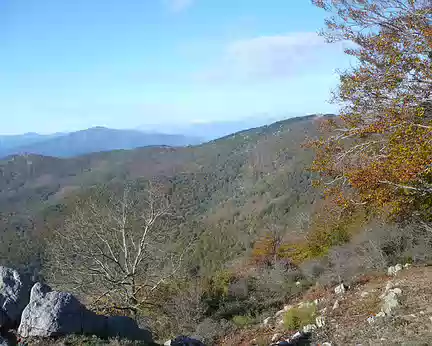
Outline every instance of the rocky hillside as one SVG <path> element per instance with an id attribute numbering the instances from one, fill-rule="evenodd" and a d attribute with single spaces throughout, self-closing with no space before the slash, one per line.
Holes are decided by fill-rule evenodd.
<path id="1" fill-rule="evenodd" d="M 432 319 L 431 296 L 432 267 L 413 267 L 409 264 L 402 265 L 398 264 L 383 273 L 360 277 L 349 286 L 342 283 L 338 286 L 326 289 L 315 285 L 298 298 L 287 302 L 282 309 L 263 319 L 259 325 L 240 330 L 221 339 L 215 344 L 228 346 L 241 345 L 297 346 L 302 345 L 429 345 L 432 341 Z M 34 282 L 10 268 L 0 267 L 0 341 L 2 346 L 13 345 L 18 341 L 23 345 L 56 345 L 65 343 L 75 345 L 84 344 L 88 342 L 99 345 L 112 344 L 114 339 L 119 343 L 130 344 L 132 340 L 141 345 L 158 345 L 152 338 L 152 333 L 148 330 L 138 328 L 135 321 L 127 317 L 116 316 L 108 317 L 97 315 L 86 309 L 72 294 L 53 291 L 48 285 Z M 164 345 L 183 346 L 204 346 L 199 340 L 185 337 L 179 338 L 164 342 Z"/>
<path id="2" fill-rule="evenodd" d="M 326 289 L 317 286 L 310 289 L 302 296 L 282 307 L 280 311 L 263 319 L 258 327 L 228 336 L 220 341 L 220 345 L 277 345 L 281 346 L 296 345 L 418 345 L 430 345 L 432 341 L 432 320 L 431 297 L 432 268 L 427 266 L 412 267 L 408 264 L 400 265 L 389 268 L 388 272 L 361 276 L 350 286 L 342 284 L 338 286 Z"/>

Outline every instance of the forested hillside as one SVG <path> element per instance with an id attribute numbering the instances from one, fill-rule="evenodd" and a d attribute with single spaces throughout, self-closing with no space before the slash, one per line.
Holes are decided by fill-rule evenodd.
<path id="1" fill-rule="evenodd" d="M 14 156 L 1 161 L 0 201 L 3 213 L 9 211 L 19 214 L 27 210 L 35 210 L 54 205 L 71 192 L 100 183 L 104 183 L 126 179 L 147 178 L 158 176 L 168 177 L 174 180 L 192 180 L 187 184 L 204 185 L 208 194 L 206 198 L 212 200 L 211 207 L 239 199 L 247 200 L 252 196 L 273 193 L 274 198 L 289 194 L 291 188 L 301 188 L 292 198 L 299 198 L 307 189 L 310 176 L 306 169 L 311 160 L 311 154 L 301 148 L 306 136 L 315 134 L 315 116 L 288 120 L 264 127 L 241 132 L 200 146 L 185 148 L 152 147 L 129 151 L 117 151 L 93 154 L 71 159 L 63 159 L 34 155 Z"/>
<path id="2" fill-rule="evenodd" d="M 415 344 L 429 344 L 432 339 L 429 304 L 431 273 L 427 267 L 432 263 L 432 11 L 430 0 L 311 0 L 314 5 L 329 13 L 322 35 L 328 42 L 346 44 L 344 52 L 356 63 L 339 72 L 340 83 L 331 100 L 339 105 L 338 115 L 313 115 L 283 120 L 270 125 L 249 129 L 203 144 L 184 147 L 183 137 L 171 137 L 179 146 L 151 146 L 130 150 L 102 150 L 135 148 L 143 139 L 137 131 L 128 132 L 126 137 L 116 131 L 97 128 L 91 130 L 93 137 L 81 132 L 40 143 L 27 142 L 38 147 L 37 154 L 12 155 L 0 161 L 0 332 L 12 340 L 19 336 L 65 336 L 72 333 L 121 337 L 120 329 L 135 340 L 162 341 L 187 334 L 209 345 L 265 345 L 330 344 L 386 344 L 406 341 L 406 335 L 415 335 Z M 57 322 L 67 315 L 65 326 L 76 317 L 69 330 Z M 49 156 L 53 145 L 62 158 Z M 147 338 L 132 335 L 139 330 L 146 332 Z M 110 145 L 101 147 L 96 138 Z M 33 152 L 23 147 L 18 153 Z"/>

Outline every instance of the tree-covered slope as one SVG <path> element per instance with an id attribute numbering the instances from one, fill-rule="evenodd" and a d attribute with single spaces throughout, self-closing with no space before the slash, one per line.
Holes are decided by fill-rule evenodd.
<path id="1" fill-rule="evenodd" d="M 287 120 L 270 125 L 237 133 L 199 146 L 185 148 L 151 147 L 128 151 L 124 150 L 91 154 L 75 158 L 63 159 L 34 155 L 13 156 L 0 161 L 0 201 L 2 217 L 7 224 L 8 213 L 19 214 L 33 213 L 59 201 L 72 192 L 100 183 L 158 176 L 168 177 L 178 186 L 185 184 L 198 200 L 188 202 L 201 212 L 211 210 L 215 216 L 222 209 L 242 209 L 241 215 L 257 209 L 282 208 L 286 211 L 307 203 L 310 174 L 305 170 L 311 159 L 311 154 L 300 147 L 307 135 L 314 135 L 314 116 Z"/>

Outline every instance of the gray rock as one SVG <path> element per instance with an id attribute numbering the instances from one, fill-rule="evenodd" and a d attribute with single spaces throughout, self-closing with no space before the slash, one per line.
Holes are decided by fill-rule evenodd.
<path id="1" fill-rule="evenodd" d="M 318 328 L 317 327 L 315 324 L 309 324 L 303 327 L 303 333 L 310 333 Z"/>
<path id="2" fill-rule="evenodd" d="M 390 266 L 387 271 L 387 275 L 390 276 L 396 276 L 403 268 L 401 264 L 397 264 L 396 266 Z"/>
<path id="3" fill-rule="evenodd" d="M 281 336 L 281 334 L 277 333 L 276 333 L 272 336 L 271 341 L 271 342 L 275 342 L 279 340 Z"/>
<path id="4" fill-rule="evenodd" d="M 152 333 L 148 330 L 144 329 L 140 329 L 135 320 L 128 317 L 122 316 L 112 316 L 107 318 L 107 337 L 125 338 L 129 340 L 137 340 L 145 342 L 153 342 Z"/>
<path id="5" fill-rule="evenodd" d="M 334 292 L 339 295 L 341 295 L 345 293 L 347 288 L 343 283 L 341 284 L 336 287 L 335 286 Z"/>
<path id="6" fill-rule="evenodd" d="M 265 327 L 269 325 L 272 319 L 271 317 L 268 317 L 264 319 L 262 325 Z"/>
<path id="7" fill-rule="evenodd" d="M 52 291 L 51 287 L 45 284 L 43 284 L 39 282 L 35 283 L 37 284 L 34 284 L 30 291 L 30 301 L 33 301 L 38 300 L 44 298 L 47 293 L 52 292 Z"/>
<path id="8" fill-rule="evenodd" d="M 30 298 L 30 302 L 24 310 L 22 314 L 21 323 L 17 332 L 22 336 L 27 337 L 31 336 L 46 337 L 74 334 L 81 334 L 104 335 L 106 327 L 106 317 L 98 315 L 86 309 L 72 294 L 52 291 L 50 287 L 41 283 L 37 283 L 31 288 Z"/>
<path id="9" fill-rule="evenodd" d="M 21 314 L 27 304 L 28 304 L 29 300 L 30 283 L 16 271 L 12 269 L 0 266 L 0 308 L 8 318 L 10 323 L 15 324 L 19 322 Z M 0 319 L 0 324 L 4 319 L 4 314 Z M 0 325 L 4 327 L 4 324 Z"/>
<path id="10" fill-rule="evenodd" d="M 135 321 L 130 318 L 120 316 L 110 317 L 102 316 L 90 311 L 82 304 L 70 293 L 52 291 L 50 287 L 37 282 L 31 290 L 30 298 L 30 302 L 24 310 L 22 314 L 21 323 L 18 329 L 18 334 L 24 337 L 52 337 L 73 334 L 80 334 L 95 335 L 101 337 L 109 337 L 126 338 L 130 340 L 138 340 L 146 342 L 152 342 L 152 336 L 150 331 L 144 329 L 140 329 Z"/>
<path id="11" fill-rule="evenodd" d="M 340 304 L 339 301 L 340 300 L 336 300 L 332 308 L 332 310 L 338 309 Z"/>
<path id="12" fill-rule="evenodd" d="M 321 328 L 325 326 L 325 320 L 324 316 L 320 316 L 316 317 L 315 323 L 318 328 Z"/>
<path id="13" fill-rule="evenodd" d="M 9 344 L 8 340 L 7 340 L 1 336 L 0 337 L 0 346 L 9 346 Z"/>
<path id="14" fill-rule="evenodd" d="M 22 314 L 21 323 L 18 330 L 19 334 L 24 337 L 51 337 L 72 334 L 83 334 L 85 329 L 84 323 L 83 323 L 88 312 L 84 306 L 71 294 L 62 292 L 48 292 L 49 287 L 38 284 L 37 283 L 32 291 L 30 303 L 27 305 Z"/>
<path id="15" fill-rule="evenodd" d="M 386 315 L 390 315 L 391 314 L 393 309 L 399 306 L 398 296 L 402 294 L 402 293 L 401 289 L 397 288 L 396 288 L 389 290 L 385 296 L 383 298 L 383 303 L 381 311 L 385 313 Z"/>

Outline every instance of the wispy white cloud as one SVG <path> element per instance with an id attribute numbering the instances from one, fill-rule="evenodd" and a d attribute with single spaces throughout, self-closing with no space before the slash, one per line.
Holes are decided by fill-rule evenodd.
<path id="1" fill-rule="evenodd" d="M 195 0 L 163 0 L 166 5 L 169 9 L 171 11 L 176 13 L 181 12 L 192 6 L 194 4 Z"/>
<path id="2" fill-rule="evenodd" d="M 330 45 L 321 37 L 315 33 L 309 32 L 302 32 L 300 33 L 292 33 L 284 35 L 258 37 L 230 42 L 224 48 L 217 62 L 207 70 L 199 73 L 199 79 L 209 81 L 220 81 L 233 80 L 250 82 L 280 79 L 285 78 L 317 68 L 323 61 L 332 62 L 330 57 L 342 53 L 341 46 Z"/>

